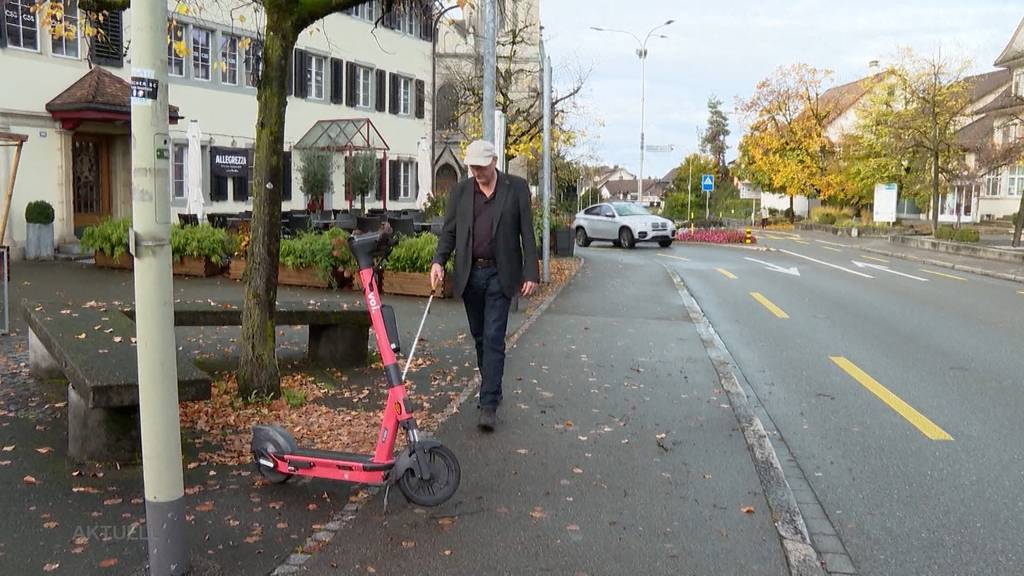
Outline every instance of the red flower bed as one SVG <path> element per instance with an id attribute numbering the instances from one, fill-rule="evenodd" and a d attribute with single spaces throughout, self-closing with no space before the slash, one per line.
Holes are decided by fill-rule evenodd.
<path id="1" fill-rule="evenodd" d="M 723 229 L 697 229 L 693 231 L 687 230 L 680 230 L 677 234 L 676 240 L 683 242 L 697 242 L 719 244 L 741 244 L 745 243 L 746 237 L 744 231 Z M 751 235 L 751 243 L 756 245 L 756 238 Z"/>

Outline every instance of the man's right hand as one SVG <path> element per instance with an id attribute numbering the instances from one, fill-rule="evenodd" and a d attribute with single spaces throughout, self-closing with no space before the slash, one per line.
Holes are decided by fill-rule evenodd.
<path id="1" fill-rule="evenodd" d="M 445 272 L 443 266 L 437 263 L 432 263 L 430 274 L 431 286 L 433 290 L 443 285 L 443 283 Z"/>

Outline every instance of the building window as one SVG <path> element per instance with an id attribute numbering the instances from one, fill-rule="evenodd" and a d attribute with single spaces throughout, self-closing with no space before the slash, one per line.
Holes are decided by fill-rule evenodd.
<path id="1" fill-rule="evenodd" d="M 413 197 L 413 183 L 415 162 L 409 161 L 399 161 L 399 199 L 404 200 L 411 200 Z"/>
<path id="2" fill-rule="evenodd" d="M 324 57 L 307 54 L 306 63 L 306 74 L 307 94 L 309 98 L 320 100 L 324 100 L 324 76 L 326 59 Z"/>
<path id="3" fill-rule="evenodd" d="M 399 114 L 404 115 L 411 115 L 412 82 L 410 78 L 399 77 Z"/>
<path id="4" fill-rule="evenodd" d="M 1001 174 L 999 170 L 997 170 L 986 175 L 985 190 L 986 196 L 999 196 L 1000 188 Z"/>
<path id="5" fill-rule="evenodd" d="M 1018 97 L 1024 98 L 1024 69 L 1019 69 L 1014 72 L 1013 81 L 1013 94 Z"/>
<path id="6" fill-rule="evenodd" d="M 188 145 L 175 143 L 173 152 L 171 176 L 171 185 L 172 199 L 185 199 L 187 176 L 187 161 Z"/>
<path id="7" fill-rule="evenodd" d="M 1024 164 L 1019 164 L 1008 168 L 1008 172 L 1007 195 L 1015 197 L 1020 196 L 1023 191 L 1024 193 Z"/>
<path id="8" fill-rule="evenodd" d="M 380 14 L 379 5 L 379 0 L 370 0 L 358 6 L 348 9 L 348 13 L 352 16 L 367 21 L 374 22 L 378 19 Z"/>
<path id="9" fill-rule="evenodd" d="M 222 38 L 220 54 L 221 62 L 221 81 L 223 84 L 238 85 L 238 46 L 239 38 L 235 36 L 223 35 Z"/>
<path id="10" fill-rule="evenodd" d="M 245 83 L 246 87 L 257 88 L 261 67 L 262 51 L 262 43 L 247 38 L 244 55 L 245 75 Z"/>
<path id="11" fill-rule="evenodd" d="M 79 22 L 78 9 L 78 0 L 51 0 L 51 5 L 64 5 L 61 19 L 55 19 L 51 26 L 51 54 L 72 58 L 79 58 L 79 43 L 78 26 Z"/>
<path id="12" fill-rule="evenodd" d="M 357 68 L 357 79 L 356 96 L 357 106 L 365 108 L 370 108 L 373 104 L 372 94 L 373 82 L 373 70 L 369 68 L 361 66 Z"/>
<path id="13" fill-rule="evenodd" d="M 405 9 L 399 14 L 394 15 L 397 21 L 396 30 L 408 35 L 419 36 L 421 23 L 420 16 L 416 14 L 415 10 L 409 9 Z"/>
<path id="14" fill-rule="evenodd" d="M 191 36 L 192 50 L 192 58 L 193 70 L 192 77 L 195 79 L 210 80 L 211 76 L 210 66 L 211 50 L 211 42 L 212 32 L 198 27 L 193 27 Z"/>
<path id="15" fill-rule="evenodd" d="M 185 25 L 180 23 L 171 18 L 168 22 L 167 56 L 168 58 L 168 75 L 178 77 L 184 77 L 184 55 L 187 50 L 184 41 Z"/>
<path id="16" fill-rule="evenodd" d="M 4 6 L 4 24 L 6 28 L 7 38 L 9 46 L 35 51 L 39 49 L 38 42 L 38 23 L 36 9 L 36 4 L 34 0 L 7 0 Z"/>

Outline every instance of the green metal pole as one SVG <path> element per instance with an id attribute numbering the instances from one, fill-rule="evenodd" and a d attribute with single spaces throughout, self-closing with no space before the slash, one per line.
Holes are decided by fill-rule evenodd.
<path id="1" fill-rule="evenodd" d="M 131 111 L 133 228 L 130 232 L 130 242 L 134 259 L 134 276 L 138 363 L 138 375 L 149 574 L 153 576 L 183 576 L 191 571 L 185 528 L 185 514 L 173 310 L 170 234 L 171 217 L 169 187 L 171 142 L 168 132 L 168 93 L 166 47 L 167 6 L 165 2 L 133 0 L 131 4 L 132 26 L 131 58 L 132 72 L 132 100 Z"/>

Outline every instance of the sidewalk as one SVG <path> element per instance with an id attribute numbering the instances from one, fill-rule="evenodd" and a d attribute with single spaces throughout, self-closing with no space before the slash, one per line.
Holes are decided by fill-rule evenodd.
<path id="1" fill-rule="evenodd" d="M 67 433 L 66 384 L 38 382 L 28 373 L 27 336 L 16 305 L 23 298 L 69 302 L 69 307 L 95 301 L 116 306 L 133 302 L 132 273 L 98 269 L 89 264 L 16 262 L 12 267 L 12 335 L 0 337 L 0 482 L 7 487 L 0 496 L 0 506 L 7 512 L 0 524 L 0 574 L 132 574 L 146 561 L 142 467 L 76 466 L 66 460 Z M 227 574 L 268 574 L 342 508 L 350 496 L 347 485 L 324 482 L 291 482 L 281 491 L 261 484 L 248 464 L 228 466 L 209 463 L 220 446 L 200 439 L 194 431 L 183 430 L 186 497 L 192 558 L 213 558 Z M 475 358 L 470 345 L 461 300 L 435 300 L 416 356 L 422 359 L 409 375 L 421 397 L 446 399 L 458 395 L 475 373 Z M 229 369 L 237 364 L 239 328 L 176 328 L 178 343 L 206 369 Z M 328 372 L 314 374 L 323 389 L 351 398 L 366 390 L 365 400 L 352 399 L 355 408 L 375 415 L 379 409 L 380 370 L 369 368 L 342 373 Z M 242 284 L 220 277 L 204 279 L 175 278 L 175 299 L 242 300 Z M 408 350 L 427 300 L 384 295 L 385 302 L 395 307 L 404 349 Z M 279 327 L 277 339 L 283 373 L 300 366 L 306 347 L 306 328 Z M 362 294 L 348 290 L 330 291 L 281 287 L 278 299 L 320 300 L 333 297 L 361 308 Z M 510 319 L 510 332 L 522 325 L 533 302 L 523 302 Z"/>

